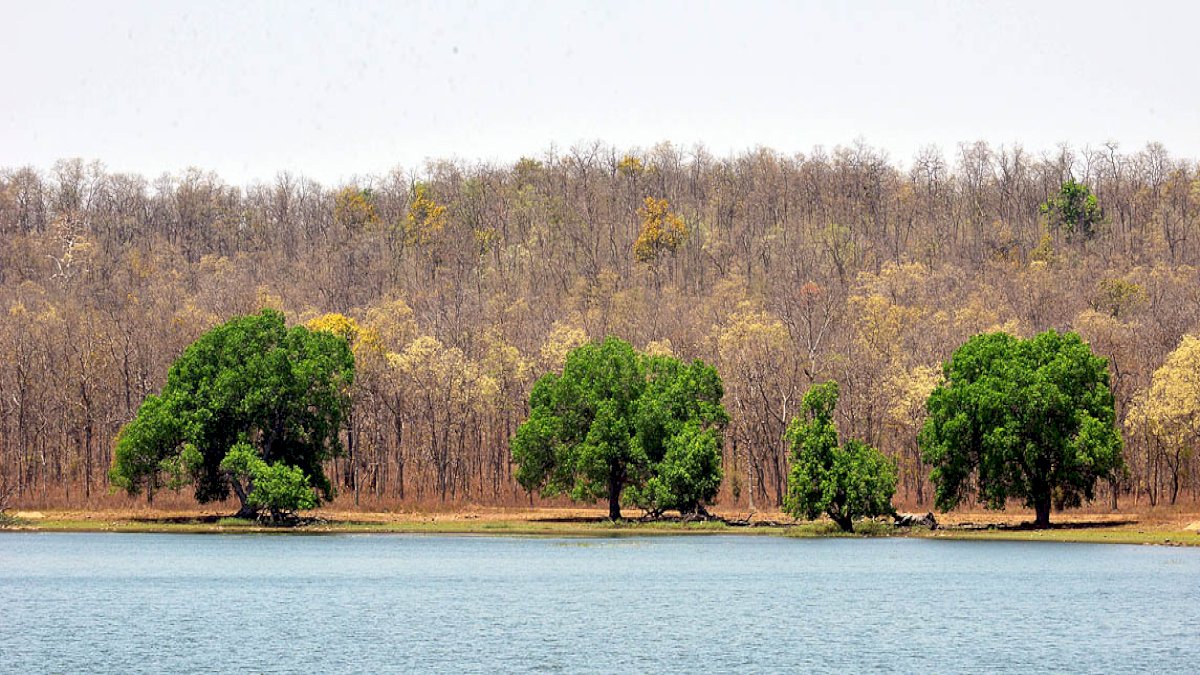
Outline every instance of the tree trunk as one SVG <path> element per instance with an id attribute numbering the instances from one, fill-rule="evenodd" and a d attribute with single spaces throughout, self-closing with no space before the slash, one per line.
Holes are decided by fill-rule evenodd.
<path id="1" fill-rule="evenodd" d="M 843 532 L 851 533 L 854 531 L 852 519 L 848 516 L 844 515 L 835 515 L 831 514 L 831 519 L 836 523 Z"/>
<path id="2" fill-rule="evenodd" d="M 248 489 L 243 487 L 238 479 L 231 477 L 230 482 L 240 503 L 240 507 L 234 517 L 246 519 L 255 519 L 258 515 L 258 510 L 248 504 L 247 499 Z"/>
<path id="3" fill-rule="evenodd" d="M 1035 512 L 1036 516 L 1034 526 L 1039 529 L 1048 528 L 1050 524 L 1049 520 L 1051 504 L 1049 495 L 1036 497 L 1035 504 Z"/>
<path id="4" fill-rule="evenodd" d="M 608 485 L 609 519 L 615 521 L 621 519 L 620 504 L 621 482 L 615 472 L 609 476 Z"/>

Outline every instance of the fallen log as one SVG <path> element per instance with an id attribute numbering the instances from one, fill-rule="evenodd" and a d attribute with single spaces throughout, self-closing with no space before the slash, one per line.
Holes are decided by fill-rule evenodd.
<path id="1" fill-rule="evenodd" d="M 937 530 L 938 524 L 931 511 L 925 515 L 897 513 L 894 517 L 896 526 L 901 527 L 912 527 L 916 526 L 925 527 L 931 530 Z"/>

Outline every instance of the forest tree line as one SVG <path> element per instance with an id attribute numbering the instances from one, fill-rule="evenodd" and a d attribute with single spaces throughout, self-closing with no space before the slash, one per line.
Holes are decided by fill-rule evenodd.
<path id="1" fill-rule="evenodd" d="M 1039 153 L 975 143 L 945 154 L 931 148 L 902 165 L 863 143 L 793 156 L 762 149 L 726 158 L 667 145 L 638 151 L 593 144 L 500 165 L 444 161 L 328 187 L 289 173 L 241 188 L 197 169 L 152 180 L 72 159 L 45 171 L 27 168 L 0 171 L 0 477 L 23 505 L 95 505 L 109 498 L 108 474 L 115 435 L 147 396 L 162 389 L 170 363 L 202 332 L 230 318 L 273 306 L 298 321 L 339 331 L 351 340 L 357 364 L 343 453 L 327 472 L 346 504 L 529 503 L 516 478 L 508 441 L 528 413 L 529 390 L 541 374 L 561 368 L 568 351 L 590 340 L 617 334 L 643 351 L 703 359 L 721 372 L 728 415 L 720 505 L 771 509 L 784 500 L 789 456 L 784 434 L 811 385 L 831 379 L 840 383 L 837 425 L 896 460 L 899 504 L 929 505 L 934 497 L 916 440 L 943 362 L 971 335 L 996 329 L 1027 337 L 1047 329 L 1077 332 L 1108 360 L 1127 472 L 1101 489 L 1105 498 L 1153 506 L 1200 498 L 1195 435 L 1153 422 L 1153 403 L 1188 383 L 1154 376 L 1166 364 L 1197 367 L 1180 354 L 1200 326 L 1200 166 L 1152 145 L 1132 153 L 1112 147 Z M 1085 186 L 1094 199 L 1086 229 L 1049 207 L 1069 183 Z"/>

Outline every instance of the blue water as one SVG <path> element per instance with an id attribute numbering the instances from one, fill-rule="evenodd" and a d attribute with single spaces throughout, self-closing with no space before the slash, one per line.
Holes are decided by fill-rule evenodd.
<path id="1" fill-rule="evenodd" d="M 936 672 L 1196 672 L 1200 667 L 1200 550 L 1162 547 L 878 539 L 797 540 L 738 536 L 577 539 L 403 536 L 266 536 L 0 533 L 0 670 L 7 672 L 425 672 L 700 672 L 867 671 Z"/>

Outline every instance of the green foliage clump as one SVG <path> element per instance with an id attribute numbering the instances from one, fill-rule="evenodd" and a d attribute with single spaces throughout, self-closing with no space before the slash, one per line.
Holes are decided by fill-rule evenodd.
<path id="1" fill-rule="evenodd" d="M 668 438 L 665 444 L 665 454 L 644 486 L 632 486 L 630 500 L 655 512 L 674 510 L 684 513 L 695 513 L 701 510 L 704 503 L 712 499 L 718 491 L 722 478 L 722 449 L 718 434 L 712 429 L 704 429 L 696 422 L 689 422 L 682 427 L 678 433 Z"/>
<path id="2" fill-rule="evenodd" d="M 201 504 L 226 499 L 233 490 L 241 502 L 240 516 L 253 516 L 264 508 L 281 512 L 317 505 L 299 494 L 314 487 L 327 499 L 332 497 L 332 488 L 321 462 L 341 452 L 339 432 L 350 405 L 348 390 L 354 375 L 354 358 L 345 339 L 324 331 L 311 331 L 301 325 L 288 329 L 281 313 L 267 309 L 256 315 L 235 318 L 206 332 L 194 342 L 172 366 L 161 395 L 146 397 L 136 416 L 118 435 L 111 481 L 133 495 L 145 489 L 151 497 L 161 486 L 175 489 L 191 483 Z M 248 462 L 247 450 L 266 466 L 260 469 Z"/>
<path id="3" fill-rule="evenodd" d="M 1063 229 L 1069 237 L 1078 236 L 1090 240 L 1096 233 L 1095 227 L 1104 221 L 1103 212 L 1096 197 L 1088 186 L 1073 179 L 1069 179 L 1061 185 L 1059 194 L 1052 197 L 1042 204 L 1040 208 L 1042 213 L 1047 216 L 1049 226 L 1054 229 Z"/>
<path id="4" fill-rule="evenodd" d="M 1037 526 L 1048 527 L 1050 508 L 1076 506 L 1092 498 L 1096 480 L 1109 477 L 1122 468 L 1122 440 L 1115 427 L 1114 399 L 1109 386 L 1107 360 L 1096 356 L 1077 334 L 1049 330 L 1025 341 L 1004 333 L 980 334 L 964 343 L 944 366 L 944 382 L 932 392 L 927 403 L 928 417 L 920 435 L 924 461 L 932 465 L 937 507 L 947 511 L 973 493 L 989 508 L 1003 509 L 1008 499 L 1019 499 L 1036 511 Z"/>
<path id="5" fill-rule="evenodd" d="M 1141 285 L 1118 278 L 1106 278 L 1097 283 L 1096 290 L 1090 303 L 1094 310 L 1108 313 L 1112 318 L 1117 318 L 1144 302 L 1147 296 L 1145 288 Z"/>
<path id="6" fill-rule="evenodd" d="M 891 503 L 897 485 L 897 469 L 893 462 L 873 447 L 856 439 L 848 439 L 841 444 L 832 416 L 840 394 L 837 383 L 832 381 L 815 385 L 806 393 L 802 401 L 803 415 L 792 421 L 785 437 L 791 448 L 791 459 L 784 510 L 792 516 L 814 519 L 825 513 L 845 532 L 852 532 L 854 519 L 891 514 L 894 510 Z"/>
<path id="7" fill-rule="evenodd" d="M 721 480 L 722 430 L 728 418 L 721 404 L 723 388 L 715 369 L 697 360 L 688 365 L 670 356 L 640 354 L 626 342 L 613 337 L 583 345 L 568 354 L 562 374 L 550 373 L 537 380 L 530 397 L 531 413 L 512 438 L 513 459 L 518 466 L 517 479 L 526 488 L 548 496 L 566 493 L 579 502 L 607 498 L 610 518 L 619 519 L 622 499 L 656 514 L 671 509 L 687 513 L 699 512 L 715 496 Z"/>
<path id="8" fill-rule="evenodd" d="M 249 443 L 242 441 L 231 447 L 219 467 L 234 479 L 248 486 L 246 498 L 247 504 L 256 509 L 269 511 L 274 520 L 281 521 L 291 517 L 296 511 L 315 508 L 317 504 L 317 497 L 304 472 L 298 467 L 276 462 L 269 464 L 263 460 Z"/>

